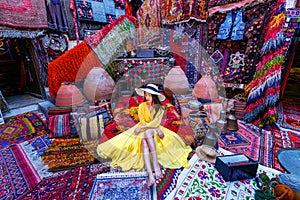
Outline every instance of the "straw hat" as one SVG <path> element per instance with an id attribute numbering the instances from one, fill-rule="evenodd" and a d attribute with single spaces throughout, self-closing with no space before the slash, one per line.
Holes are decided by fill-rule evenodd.
<path id="1" fill-rule="evenodd" d="M 198 146 L 195 151 L 196 151 L 197 156 L 202 160 L 204 160 L 211 163 L 215 163 L 216 161 L 216 154 L 217 156 L 215 148 L 208 145 L 200 145 L 202 146 Z"/>
<path id="2" fill-rule="evenodd" d="M 135 89 L 136 93 L 140 96 L 144 96 L 144 92 L 147 92 L 154 95 L 158 95 L 158 97 L 160 101 L 164 101 L 165 100 L 165 96 L 158 92 L 158 87 L 154 84 L 147 84 L 146 87 L 142 88 L 137 88 Z"/>

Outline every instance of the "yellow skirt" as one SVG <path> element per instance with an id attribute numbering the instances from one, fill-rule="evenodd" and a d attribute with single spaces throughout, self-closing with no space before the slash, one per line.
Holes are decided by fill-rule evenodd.
<path id="1" fill-rule="evenodd" d="M 121 167 L 123 171 L 134 169 L 139 170 L 143 169 L 144 165 L 143 152 L 141 143 L 144 132 L 137 135 L 133 132 L 137 126 L 136 124 L 135 126 L 120 134 L 101 144 L 97 145 L 97 152 L 100 157 L 105 158 L 112 158 L 111 167 L 115 168 L 117 167 Z M 154 139 L 156 146 L 158 160 L 159 164 L 165 168 L 171 168 L 171 169 L 183 167 L 188 168 L 189 166 L 187 158 L 189 154 L 192 150 L 190 146 L 186 146 L 182 139 L 174 132 L 160 125 L 160 129 L 164 132 L 164 139 L 159 138 L 157 133 L 154 134 Z"/>

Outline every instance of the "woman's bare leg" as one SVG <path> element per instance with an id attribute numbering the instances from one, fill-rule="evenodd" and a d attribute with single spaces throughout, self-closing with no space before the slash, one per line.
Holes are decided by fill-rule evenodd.
<path id="1" fill-rule="evenodd" d="M 142 139 L 143 156 L 146 169 L 148 173 L 148 185 L 149 187 L 153 185 L 155 181 L 151 166 L 150 156 L 150 152 L 147 141 L 144 139 Z"/>
<path id="2" fill-rule="evenodd" d="M 147 129 L 145 133 L 145 140 L 146 138 L 148 145 L 148 149 L 149 147 L 152 156 L 153 166 L 153 167 L 155 171 L 155 175 L 156 179 L 158 179 L 162 177 L 162 172 L 161 172 L 157 157 L 156 144 L 155 146 L 154 135 L 154 130 L 150 129 Z"/>

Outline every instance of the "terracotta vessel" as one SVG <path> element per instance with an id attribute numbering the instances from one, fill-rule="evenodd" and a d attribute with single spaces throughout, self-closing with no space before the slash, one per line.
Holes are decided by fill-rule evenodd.
<path id="1" fill-rule="evenodd" d="M 187 78 L 184 72 L 181 68 L 180 66 L 175 66 L 171 69 L 170 69 L 164 81 L 164 90 L 167 90 L 173 93 L 174 94 L 181 95 L 188 94 L 189 90 L 189 83 Z"/>
<path id="2" fill-rule="evenodd" d="M 203 76 L 195 85 L 194 89 L 193 90 L 193 95 L 197 97 L 202 103 L 210 102 L 213 101 L 218 98 L 218 91 L 215 83 L 211 78 L 207 76 Z"/>
<path id="3" fill-rule="evenodd" d="M 84 105 L 85 103 L 85 99 L 83 95 L 79 89 L 72 82 L 63 82 L 58 90 L 55 102 L 56 106 L 71 106 L 75 107 Z"/>
<path id="4" fill-rule="evenodd" d="M 87 75 L 85 79 L 83 88 L 86 98 L 92 103 L 93 103 L 97 100 L 101 100 L 110 99 L 115 86 L 115 82 L 114 81 L 108 73 L 103 68 L 99 67 L 94 67 Z"/>

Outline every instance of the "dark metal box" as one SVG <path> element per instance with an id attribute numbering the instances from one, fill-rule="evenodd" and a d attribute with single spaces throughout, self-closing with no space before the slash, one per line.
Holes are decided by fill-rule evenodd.
<path id="1" fill-rule="evenodd" d="M 258 162 L 253 160 L 245 155 L 243 154 L 231 154 L 233 155 L 218 156 L 216 160 L 215 166 L 219 173 L 221 174 L 225 181 L 233 181 L 245 179 L 250 179 L 255 177 L 257 172 L 258 164 Z"/>

